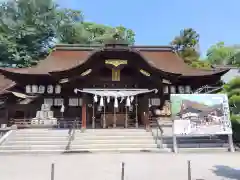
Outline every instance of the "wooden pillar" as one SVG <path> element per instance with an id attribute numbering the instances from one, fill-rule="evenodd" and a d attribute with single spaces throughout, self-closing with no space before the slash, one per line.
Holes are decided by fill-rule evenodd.
<path id="1" fill-rule="evenodd" d="M 143 119 L 144 117 L 145 126 L 146 130 L 150 130 L 150 124 L 149 119 L 149 115 L 148 108 L 146 112 L 144 110 L 143 117 L 144 115 Z"/>
<path id="2" fill-rule="evenodd" d="M 7 107 L 5 107 L 5 114 L 6 124 L 9 125 L 9 108 Z"/>
<path id="3" fill-rule="evenodd" d="M 139 109 L 141 117 L 141 119 L 146 129 L 148 130 L 150 129 L 149 116 L 148 98 L 147 95 L 142 95 L 144 96 L 140 99 L 139 100 Z"/>
<path id="4" fill-rule="evenodd" d="M 82 129 L 86 129 L 86 118 L 87 120 L 86 111 L 86 97 L 83 96 L 82 101 Z"/>

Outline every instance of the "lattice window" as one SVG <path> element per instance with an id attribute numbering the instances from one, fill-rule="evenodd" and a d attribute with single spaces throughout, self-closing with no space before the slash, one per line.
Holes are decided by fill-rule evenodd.
<path id="1" fill-rule="evenodd" d="M 82 104 L 82 98 L 79 98 L 79 106 L 82 106 L 83 102 Z"/>
<path id="2" fill-rule="evenodd" d="M 53 105 L 53 99 L 51 98 L 45 98 L 44 100 L 44 104 L 47 104 L 51 106 Z"/>
<path id="3" fill-rule="evenodd" d="M 79 104 L 79 99 L 77 98 L 69 98 L 69 106 L 78 106 Z"/>
<path id="4" fill-rule="evenodd" d="M 160 98 L 151 98 L 150 101 L 150 105 L 155 106 L 159 106 L 161 102 Z"/>
<path id="5" fill-rule="evenodd" d="M 54 101 L 54 106 L 60 106 L 64 103 L 64 99 L 62 98 L 55 98 Z"/>

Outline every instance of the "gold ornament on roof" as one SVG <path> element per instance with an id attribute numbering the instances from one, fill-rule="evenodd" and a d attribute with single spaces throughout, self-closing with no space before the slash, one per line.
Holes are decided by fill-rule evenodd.
<path id="1" fill-rule="evenodd" d="M 121 65 L 126 65 L 127 64 L 127 60 L 105 60 L 105 64 L 114 65 L 112 66 L 117 67 Z"/>

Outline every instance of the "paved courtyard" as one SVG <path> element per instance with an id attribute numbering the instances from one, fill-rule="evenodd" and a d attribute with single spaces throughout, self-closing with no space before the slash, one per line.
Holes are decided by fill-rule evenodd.
<path id="1" fill-rule="evenodd" d="M 191 160 L 192 164 L 192 179 L 217 180 L 240 180 L 240 153 L 226 153 L 204 154 L 155 154 L 145 153 L 127 154 L 108 153 L 104 154 L 86 154 L 52 155 L 16 155 L 10 156 L 4 155 L 0 156 L 0 180 L 50 180 L 50 171 L 51 163 L 55 163 L 55 180 L 121 180 L 121 162 L 125 162 L 126 166 L 125 173 L 125 180 L 187 180 L 187 160 Z"/>

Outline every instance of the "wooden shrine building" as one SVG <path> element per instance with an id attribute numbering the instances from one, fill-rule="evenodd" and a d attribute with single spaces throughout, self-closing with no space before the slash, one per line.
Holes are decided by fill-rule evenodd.
<path id="1" fill-rule="evenodd" d="M 16 123 L 32 125 L 45 124 L 44 119 L 51 118 L 57 120 L 52 124 L 63 122 L 68 123 L 74 120 L 84 128 L 132 127 L 149 126 L 149 118 L 156 116 L 167 117 L 171 116 L 169 99 L 171 93 L 190 93 L 205 85 L 215 85 L 228 70 L 205 70 L 195 69 L 186 65 L 182 59 L 176 55 L 171 46 L 128 46 L 123 44 L 114 43 L 96 46 L 70 45 L 57 45 L 54 50 L 45 60 L 41 60 L 36 66 L 29 68 L 0 68 L 0 83 L 1 105 L 0 113 L 1 123 Z M 51 115 L 40 115 L 36 112 L 42 112 L 43 105 L 48 105 L 49 109 Z M 43 120 L 37 123 L 38 118 Z"/>

